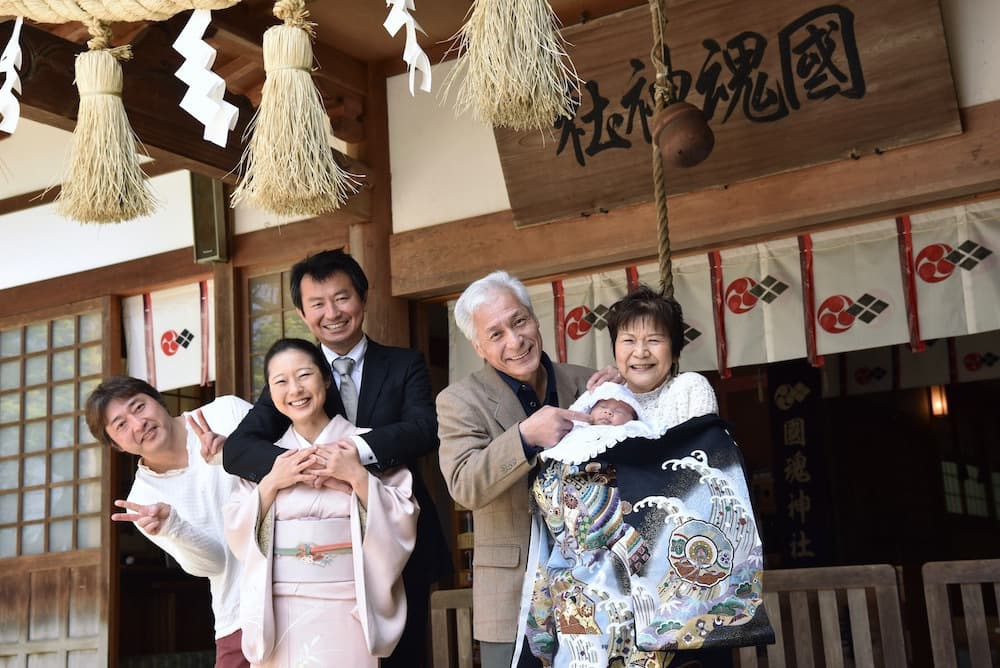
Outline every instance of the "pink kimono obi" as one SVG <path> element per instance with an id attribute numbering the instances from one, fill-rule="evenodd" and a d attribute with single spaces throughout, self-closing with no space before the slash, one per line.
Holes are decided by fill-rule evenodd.
<path id="1" fill-rule="evenodd" d="M 240 583 L 240 619 L 243 632 L 243 652 L 252 665 L 274 667 L 306 665 L 378 667 L 378 657 L 388 656 L 398 643 L 406 618 L 406 603 L 401 574 L 415 543 L 418 506 L 412 496 L 412 476 L 407 469 L 398 469 L 380 477 L 368 474 L 368 507 L 363 509 L 354 493 L 300 485 L 279 491 L 269 512 L 262 518 L 256 485 L 244 481 L 224 510 L 227 541 L 244 566 Z M 337 415 L 316 439 L 317 443 L 331 443 L 357 432 L 348 421 Z M 276 445 L 291 449 L 311 446 L 290 427 Z"/>

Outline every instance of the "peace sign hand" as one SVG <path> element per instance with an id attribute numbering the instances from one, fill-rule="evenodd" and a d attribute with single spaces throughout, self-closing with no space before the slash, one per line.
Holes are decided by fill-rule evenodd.
<path id="1" fill-rule="evenodd" d="M 114 501 L 115 506 L 125 509 L 132 512 L 115 513 L 111 515 L 111 520 L 120 522 L 131 521 L 144 532 L 150 535 L 157 535 L 166 523 L 170 515 L 171 506 L 164 503 L 156 503 L 148 505 L 143 505 L 119 499 Z"/>
<path id="2" fill-rule="evenodd" d="M 216 457 L 221 453 L 226 441 L 226 437 L 211 430 L 211 429 L 200 408 L 193 413 L 188 413 L 186 417 L 188 426 L 195 432 L 201 443 L 201 454 L 205 461 L 211 464 Z"/>

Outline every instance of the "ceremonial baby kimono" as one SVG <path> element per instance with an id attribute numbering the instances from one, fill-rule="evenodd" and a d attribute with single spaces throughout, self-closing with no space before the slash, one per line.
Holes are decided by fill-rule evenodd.
<path id="1" fill-rule="evenodd" d="M 412 476 L 405 468 L 378 476 L 368 474 L 368 508 L 363 508 L 354 493 L 301 484 L 279 491 L 269 512 L 260 517 L 260 498 L 255 485 L 245 481 L 225 509 L 226 536 L 235 555 L 243 561 L 240 617 L 243 633 L 243 652 L 252 665 L 279 668 L 295 666 L 378 667 L 378 657 L 388 656 L 399 641 L 406 617 L 406 603 L 401 574 L 414 546 L 418 507 L 412 496 Z M 316 439 L 316 443 L 332 443 L 356 433 L 355 427 L 339 415 L 332 420 Z M 276 444 L 289 450 L 312 446 L 291 427 Z"/>
<path id="2" fill-rule="evenodd" d="M 587 426 L 540 456 L 546 461 L 532 485 L 535 512 L 514 666 L 529 649 L 546 666 L 561 668 L 591 667 L 662 668 L 670 664 L 676 652 L 767 643 L 774 638 L 763 611 L 761 585 L 762 549 L 750 504 L 739 452 L 721 419 L 712 414 L 689 415 L 687 392 L 666 398 L 682 407 L 679 424 L 651 429 L 645 411 L 637 411 L 641 420 L 618 426 Z M 616 398 L 636 406 L 628 397 L 603 396 L 615 388 L 583 395 L 571 409 L 589 411 L 596 398 Z"/>

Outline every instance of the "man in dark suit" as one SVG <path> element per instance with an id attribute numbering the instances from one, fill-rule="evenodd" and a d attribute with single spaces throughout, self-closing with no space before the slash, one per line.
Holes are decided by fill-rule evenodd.
<path id="1" fill-rule="evenodd" d="M 372 430 L 347 442 L 357 449 L 362 464 L 377 470 L 406 465 L 413 475 L 414 494 L 420 506 L 416 547 L 403 573 L 408 605 L 407 621 L 403 636 L 391 657 L 382 661 L 382 667 L 420 667 L 426 654 L 426 632 L 430 584 L 452 572 L 450 556 L 434 506 L 416 466 L 417 458 L 438 448 L 436 413 L 427 369 L 421 352 L 381 345 L 365 336 L 363 329 L 368 281 L 358 262 L 341 250 L 330 250 L 309 257 L 293 266 L 289 282 L 292 300 L 304 322 L 319 341 L 322 352 L 333 367 L 338 392 L 327 392 L 326 412 L 331 416 L 342 414 L 359 427 L 368 427 Z M 254 407 L 229 438 L 223 452 L 225 470 L 256 483 L 270 471 L 274 460 L 283 450 L 274 445 L 289 425 L 289 420 L 276 410 L 266 386 Z M 316 467 L 317 484 L 324 482 L 324 469 Z"/>

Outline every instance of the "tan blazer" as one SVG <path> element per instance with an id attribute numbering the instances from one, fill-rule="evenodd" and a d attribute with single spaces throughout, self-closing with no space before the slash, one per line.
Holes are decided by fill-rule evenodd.
<path id="1" fill-rule="evenodd" d="M 440 466 L 451 495 L 459 504 L 473 510 L 474 526 L 473 602 L 474 638 L 488 642 L 514 642 L 530 535 L 529 475 L 537 463 L 537 457 L 526 462 L 517 425 L 527 417 L 516 396 L 492 367 L 486 367 L 449 386 L 437 396 L 440 447 L 439 454 Z M 580 366 L 554 363 L 559 406 L 566 408 L 583 392 L 593 371 Z"/>

